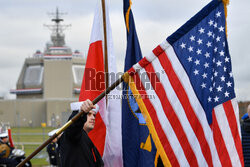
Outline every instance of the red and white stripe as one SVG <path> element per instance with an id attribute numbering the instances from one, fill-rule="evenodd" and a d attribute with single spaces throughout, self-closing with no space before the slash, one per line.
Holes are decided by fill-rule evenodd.
<path id="1" fill-rule="evenodd" d="M 152 53 L 136 64 L 128 72 L 133 72 L 137 71 L 133 77 L 136 85 L 140 94 L 155 95 L 150 99 L 143 99 L 143 101 L 148 110 L 162 145 L 171 164 L 175 166 L 244 166 L 243 161 L 240 134 L 239 117 L 237 101 L 234 99 L 225 103 L 215 107 L 213 113 L 213 122 L 210 126 L 207 121 L 205 113 L 193 89 L 187 74 L 178 59 L 171 45 L 169 45 L 165 40 L 163 43 L 154 49 Z M 161 76 L 153 77 L 157 73 Z M 147 74 L 146 76 L 141 74 Z"/>
<path id="2" fill-rule="evenodd" d="M 42 88 L 28 88 L 24 89 L 12 89 L 11 88 L 10 93 L 15 94 L 37 94 L 42 93 L 43 89 L 42 91 Z"/>

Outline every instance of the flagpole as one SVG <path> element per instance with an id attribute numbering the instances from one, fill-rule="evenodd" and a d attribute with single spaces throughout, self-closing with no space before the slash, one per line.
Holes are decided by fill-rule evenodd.
<path id="1" fill-rule="evenodd" d="M 105 88 L 108 88 L 109 84 L 108 65 L 108 58 L 107 43 L 107 35 L 106 20 L 106 11 L 105 0 L 102 0 L 102 8 L 103 20 L 103 24 L 104 40 L 104 60 L 105 76 Z M 107 97 L 106 99 L 106 105 L 107 103 Z"/>
<path id="2" fill-rule="evenodd" d="M 46 141 L 41 145 L 33 152 L 30 155 L 17 165 L 17 167 L 21 167 L 27 162 L 31 159 L 37 154 L 50 143 L 54 139 L 58 136 L 64 131 L 73 123 L 79 119 L 82 114 L 84 114 L 84 111 L 81 111 L 65 124 L 52 136 Z M 129 73 L 124 73 L 120 78 L 109 87 L 97 97 L 91 102 L 95 105 L 97 103 L 105 96 L 117 86 L 122 82 L 124 81 L 124 78 L 126 78 L 128 74 Z"/>

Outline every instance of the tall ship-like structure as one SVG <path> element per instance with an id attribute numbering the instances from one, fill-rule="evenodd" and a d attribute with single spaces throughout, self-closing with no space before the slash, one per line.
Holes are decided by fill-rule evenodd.
<path id="1" fill-rule="evenodd" d="M 71 48 L 65 45 L 65 36 L 63 32 L 69 25 L 60 25 L 64 20 L 60 18 L 60 14 L 57 8 L 53 20 L 52 18 L 53 25 L 44 25 L 52 31 L 51 36 L 51 41 L 47 43 L 43 52 L 37 50 L 31 58 L 26 58 L 25 62 L 18 80 L 15 90 L 11 90 L 11 94 L 12 93 L 16 94 L 18 99 L 29 98 L 41 98 L 45 99 L 52 98 L 77 98 L 79 93 L 85 65 L 85 61 L 82 54 L 78 50 L 72 52 Z"/>
<path id="2" fill-rule="evenodd" d="M 70 112 L 70 103 L 74 101 L 78 101 L 79 94 L 85 66 L 85 60 L 83 55 L 77 50 L 72 52 L 71 48 L 66 45 L 65 40 L 65 36 L 63 32 L 69 25 L 62 25 L 63 20 L 61 17 L 62 14 L 57 9 L 55 14 L 53 12 L 52 25 L 44 25 L 52 31 L 50 42 L 46 43 L 44 50 L 42 51 L 37 50 L 32 57 L 26 58 L 16 85 L 16 89 L 10 90 L 11 94 L 16 94 L 16 100 L 0 100 L 0 122 L 9 122 L 11 126 L 41 126 L 41 123 L 46 123 L 47 126 L 54 126 L 52 127 L 60 126 L 65 123 Z"/>

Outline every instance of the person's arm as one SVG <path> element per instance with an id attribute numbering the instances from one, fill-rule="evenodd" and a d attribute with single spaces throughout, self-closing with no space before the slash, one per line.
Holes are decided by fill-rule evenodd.
<path id="1" fill-rule="evenodd" d="M 94 108 L 94 107 L 91 101 L 89 100 L 85 100 L 87 101 L 84 101 L 81 107 L 81 110 L 85 112 L 84 113 L 77 121 L 70 125 L 68 129 L 65 130 L 66 136 L 68 138 L 74 142 L 80 140 L 80 136 L 81 137 L 84 124 L 87 120 L 87 114 L 90 110 Z M 73 118 L 74 116 L 78 114 L 78 111 L 73 111 L 70 117 L 69 116 L 69 120 Z"/>
<path id="2" fill-rule="evenodd" d="M 82 136 L 81 132 L 83 128 L 83 126 L 87 119 L 87 115 L 85 112 L 79 119 L 68 127 L 65 131 L 65 133 L 66 137 L 70 139 L 71 140 L 75 141 L 80 140 L 81 134 Z M 78 114 L 78 111 L 73 111 L 70 117 L 69 116 L 69 120 L 73 118 L 74 116 Z"/>

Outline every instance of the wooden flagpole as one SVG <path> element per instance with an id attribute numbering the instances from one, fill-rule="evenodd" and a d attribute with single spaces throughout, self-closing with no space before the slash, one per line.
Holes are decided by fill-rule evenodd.
<path id="1" fill-rule="evenodd" d="M 44 148 L 54 139 L 64 131 L 73 123 L 80 118 L 80 117 L 84 112 L 85 111 L 81 111 L 65 124 L 52 136 L 46 141 L 41 145 L 33 152 L 26 158 L 20 163 L 16 166 L 19 167 L 21 167 L 27 162 L 31 159 Z M 98 102 L 106 95 L 122 82 L 124 81 L 124 77 L 126 78 L 125 74 L 126 75 L 129 75 L 126 73 L 124 73 L 121 78 L 120 78 L 109 87 L 97 97 L 91 102 L 95 105 Z"/>
<path id="2" fill-rule="evenodd" d="M 105 0 L 102 0 L 102 10 L 103 20 L 103 24 L 104 40 L 104 60 L 105 76 L 105 89 L 107 89 L 109 85 L 109 76 L 108 71 L 109 73 L 108 68 L 108 58 L 107 43 L 107 35 L 106 20 L 106 11 Z M 106 105 L 107 103 L 107 96 L 106 98 Z"/>

